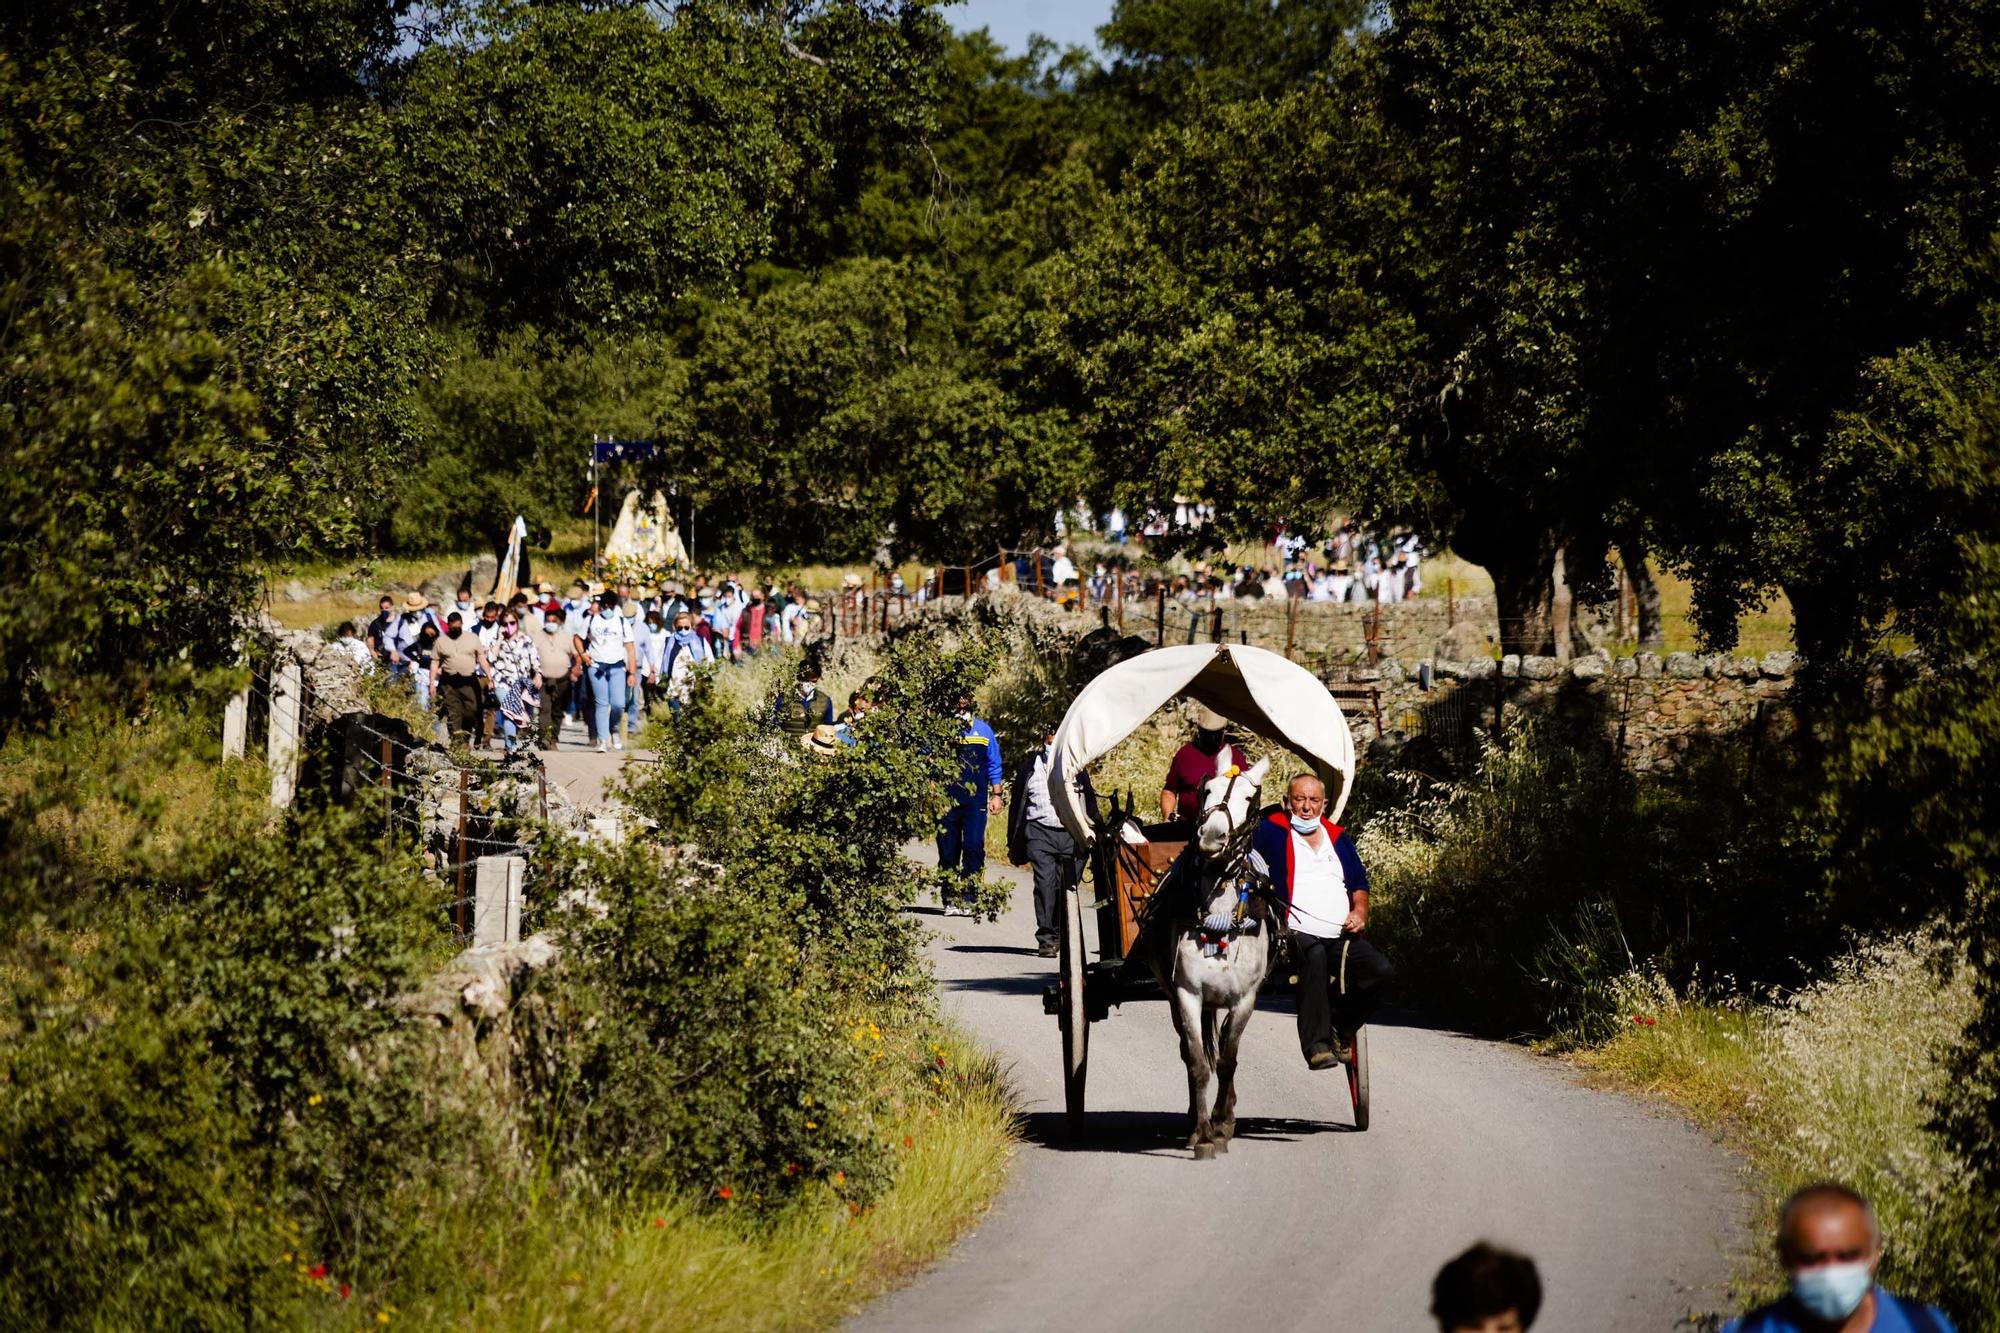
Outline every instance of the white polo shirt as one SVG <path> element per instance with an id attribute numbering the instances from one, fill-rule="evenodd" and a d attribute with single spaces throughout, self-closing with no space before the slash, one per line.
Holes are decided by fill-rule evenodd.
<path id="1" fill-rule="evenodd" d="M 1292 889 L 1289 925 L 1291 929 L 1323 938 L 1335 938 L 1341 935 L 1351 904 L 1333 837 L 1324 837 L 1320 848 L 1316 849 L 1298 833 L 1287 831 L 1291 841 L 1292 871 Z"/>

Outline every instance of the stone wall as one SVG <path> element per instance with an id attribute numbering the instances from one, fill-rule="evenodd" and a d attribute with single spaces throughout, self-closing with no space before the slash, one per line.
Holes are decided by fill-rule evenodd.
<path id="1" fill-rule="evenodd" d="M 1549 715 L 1578 740 L 1601 740 L 1621 749 L 1628 768 L 1641 772 L 1671 764 L 1700 740 L 1782 735 L 1792 726 L 1788 702 L 1797 663 L 1792 653 L 1769 653 L 1762 658 L 1674 653 L 1663 658 L 1649 652 L 1615 660 L 1601 650 L 1566 663 L 1539 656 L 1430 661 L 1412 667 L 1393 660 L 1349 671 L 1345 682 L 1335 684 L 1361 747 L 1385 734 L 1396 740 L 1426 735 L 1447 746 L 1465 742 L 1469 730 L 1491 728 L 1497 706 L 1502 716 L 1520 712 Z"/>

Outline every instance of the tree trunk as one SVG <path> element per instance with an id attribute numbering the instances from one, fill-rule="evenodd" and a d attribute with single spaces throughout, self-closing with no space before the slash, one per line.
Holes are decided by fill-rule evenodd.
<path id="1" fill-rule="evenodd" d="M 1657 652 L 1664 647 L 1664 632 L 1660 591 L 1648 568 L 1646 546 L 1638 537 L 1626 537 L 1618 542 L 1620 558 L 1633 589 L 1637 623 L 1636 628 L 1637 645 L 1641 650 Z"/>
<path id="2" fill-rule="evenodd" d="M 1483 563 L 1493 578 L 1501 646 L 1503 654 L 1548 655 L 1553 651 L 1553 566 L 1557 544 L 1552 533 L 1530 533 L 1491 553 Z"/>
<path id="3" fill-rule="evenodd" d="M 1572 654 L 1572 619 L 1574 602 L 1567 578 L 1565 551 L 1559 547 L 1553 555 L 1550 577 L 1550 618 L 1553 656 L 1560 662 L 1568 662 Z"/>

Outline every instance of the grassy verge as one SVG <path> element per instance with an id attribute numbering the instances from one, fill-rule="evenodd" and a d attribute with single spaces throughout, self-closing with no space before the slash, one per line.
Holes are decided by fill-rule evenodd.
<path id="1" fill-rule="evenodd" d="M 772 1219 L 734 1205 L 677 1197 L 624 1207 L 553 1212 L 511 1239 L 509 1253 L 468 1269 L 469 1275 L 485 1271 L 491 1280 L 394 1313 L 396 1323 L 489 1330 L 700 1328 L 718 1333 L 773 1333 L 829 1327 L 873 1295 L 894 1287 L 945 1251 L 990 1204 L 1000 1187 L 1015 1140 L 1013 1109 L 997 1067 L 960 1034 L 933 1036 L 944 1060 L 931 1096 L 912 1100 L 888 1129 L 898 1147 L 895 1182 L 866 1209 L 850 1205 L 832 1183 Z"/>
<path id="2" fill-rule="evenodd" d="M 1865 947 L 1841 961 L 1829 978 L 1794 995 L 1759 1003 L 1720 1004 L 1677 999 L 1664 984 L 1627 981 L 1627 1023 L 1612 1039 L 1573 1058 L 1618 1085 L 1663 1096 L 1745 1152 L 1758 1180 L 1754 1237 L 1770 1236 L 1778 1201 L 1801 1185 L 1829 1177 L 1851 1183 L 1874 1201 L 1888 1241 L 1882 1276 L 1889 1287 L 1945 1304 L 1969 1330 L 2000 1328 L 2000 1287 L 1989 1237 L 1972 1215 L 1961 1186 L 1967 1169 L 1926 1126 L 1932 1107 L 1949 1094 L 1940 1053 L 1962 1032 L 1974 1009 L 1973 988 L 1968 970 L 1919 937 Z M 1775 1294 L 1783 1280 L 1768 1249 L 1760 1243 L 1745 1260 L 1743 1283 L 1751 1297 Z"/>

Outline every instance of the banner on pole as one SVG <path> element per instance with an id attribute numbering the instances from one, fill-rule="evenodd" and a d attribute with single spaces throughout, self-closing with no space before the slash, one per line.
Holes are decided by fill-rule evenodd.
<path id="1" fill-rule="evenodd" d="M 595 463 L 628 462 L 650 457 L 658 452 L 659 444 L 653 440 L 599 440 L 593 442 L 593 458 Z"/>

